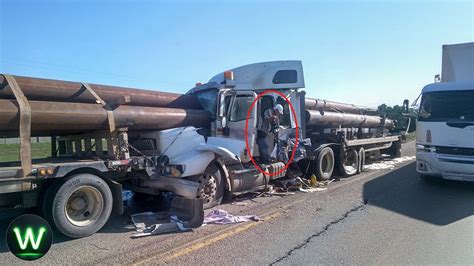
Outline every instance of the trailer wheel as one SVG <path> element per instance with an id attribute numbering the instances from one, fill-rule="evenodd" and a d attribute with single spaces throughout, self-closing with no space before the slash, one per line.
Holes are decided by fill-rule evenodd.
<path id="1" fill-rule="evenodd" d="M 359 162 L 358 166 L 358 170 L 357 173 L 361 173 L 363 170 L 365 163 L 365 149 L 362 147 L 361 147 L 358 152 Z"/>
<path id="2" fill-rule="evenodd" d="M 339 168 L 343 176 L 350 176 L 356 174 L 358 170 L 359 166 L 359 159 L 358 152 L 354 149 L 350 148 L 352 149 L 349 149 L 345 152 L 344 157 L 341 164 L 340 162 L 340 164 Z"/>
<path id="3" fill-rule="evenodd" d="M 329 180 L 333 174 L 335 162 L 334 154 L 333 150 L 329 147 L 324 147 L 318 154 L 316 161 L 316 170 L 317 178 L 321 181 Z"/>
<path id="4" fill-rule="evenodd" d="M 389 155 L 393 158 L 400 158 L 401 156 L 401 152 L 402 148 L 401 141 L 396 141 L 394 142 L 393 142 L 391 147 L 388 150 Z"/>
<path id="5" fill-rule="evenodd" d="M 200 188 L 199 186 L 197 198 L 203 199 L 203 205 L 204 209 L 208 209 L 220 204 L 222 202 L 224 194 L 225 186 L 221 173 L 218 167 L 212 162 L 207 168 L 202 176 L 195 180 L 196 182 L 200 183 Z"/>
<path id="6" fill-rule="evenodd" d="M 63 234 L 73 238 L 79 238 L 88 236 L 93 234 L 102 228 L 109 218 L 113 207 L 113 197 L 110 188 L 104 180 L 92 174 L 78 174 L 70 177 L 63 181 L 56 182 L 48 191 L 43 202 L 43 212 L 48 221 Z"/>

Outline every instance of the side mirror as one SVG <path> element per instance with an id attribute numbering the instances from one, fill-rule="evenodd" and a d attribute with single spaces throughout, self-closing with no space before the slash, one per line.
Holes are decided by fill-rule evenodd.
<path id="1" fill-rule="evenodd" d="M 406 98 L 403 102 L 403 109 L 404 113 L 407 113 L 408 115 L 409 109 L 409 100 L 407 99 Z"/>
<path id="2" fill-rule="evenodd" d="M 225 99 L 226 93 L 222 93 L 219 95 L 218 104 L 218 116 L 219 118 L 223 118 L 225 114 L 224 115 L 225 107 Z"/>
<path id="3" fill-rule="evenodd" d="M 223 128 L 226 128 L 227 124 L 226 118 L 224 115 L 221 119 L 221 124 Z"/>

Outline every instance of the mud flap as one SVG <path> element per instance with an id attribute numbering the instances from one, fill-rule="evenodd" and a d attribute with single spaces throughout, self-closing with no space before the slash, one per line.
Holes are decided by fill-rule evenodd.
<path id="1" fill-rule="evenodd" d="M 184 228 L 198 228 L 203 224 L 204 218 L 203 200 L 195 198 L 194 199 L 190 199 L 182 197 L 174 197 L 171 203 L 170 215 L 175 216 L 182 222 Z"/>

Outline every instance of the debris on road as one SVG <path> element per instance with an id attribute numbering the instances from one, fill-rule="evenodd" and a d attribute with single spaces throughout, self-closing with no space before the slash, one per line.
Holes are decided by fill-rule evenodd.
<path id="1" fill-rule="evenodd" d="M 203 224 L 204 218 L 203 203 L 202 199 L 188 199 L 180 197 L 174 197 L 171 203 L 171 209 L 166 212 L 147 212 L 131 215 L 132 221 L 136 229 L 136 233 L 132 235 L 132 238 L 136 238 L 141 237 L 161 234 L 177 232 L 189 231 L 193 228 L 198 228 Z"/>
<path id="2" fill-rule="evenodd" d="M 229 224 L 245 222 L 250 221 L 261 221 L 261 217 L 260 219 L 257 215 L 248 215 L 238 216 L 230 214 L 226 211 L 221 209 L 217 209 L 212 211 L 205 216 L 203 224 Z"/>
<path id="3" fill-rule="evenodd" d="M 412 160 L 415 160 L 416 157 L 414 156 L 404 156 L 406 157 L 397 158 L 390 160 L 378 162 L 370 164 L 364 166 L 364 170 L 376 170 L 391 169 L 395 168 L 396 165 L 400 163 Z"/>
<path id="4" fill-rule="evenodd" d="M 315 188 L 303 189 L 305 188 L 300 188 L 299 191 L 305 193 L 310 193 L 322 191 L 326 190 L 328 188 L 324 188 L 316 187 Z"/>
<path id="5" fill-rule="evenodd" d="M 169 222 L 165 222 L 164 218 L 168 217 L 168 212 L 161 212 L 157 213 L 149 212 L 145 212 L 132 215 L 131 218 L 136 228 L 136 233 L 132 234 L 132 238 L 136 238 L 141 237 L 161 234 L 177 232 L 182 231 L 190 231 L 192 228 L 185 228 L 182 222 L 178 220 L 176 216 L 171 216 Z M 156 222 L 162 220 L 162 223 L 158 223 Z"/>

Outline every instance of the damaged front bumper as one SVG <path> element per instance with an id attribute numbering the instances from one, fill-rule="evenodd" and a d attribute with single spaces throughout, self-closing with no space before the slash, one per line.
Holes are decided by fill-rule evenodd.
<path id="1" fill-rule="evenodd" d="M 190 199 L 195 199 L 199 188 L 199 183 L 187 180 L 171 177 L 164 176 L 160 176 L 155 179 L 151 180 L 142 180 L 139 186 L 150 188 L 157 189 L 161 191 L 169 191 L 174 193 L 182 197 Z"/>

